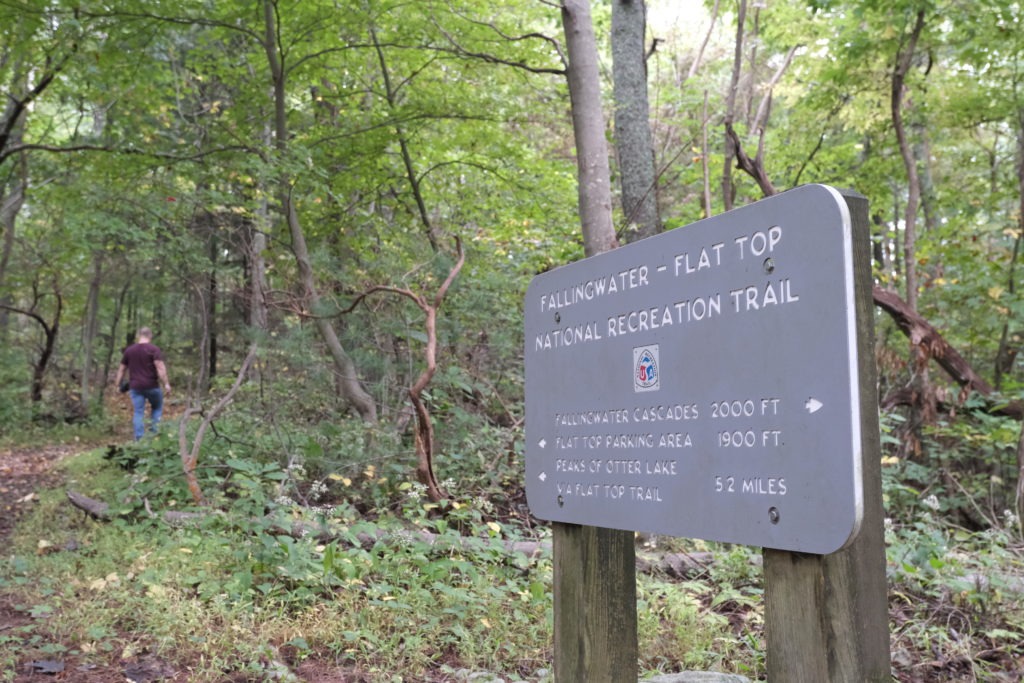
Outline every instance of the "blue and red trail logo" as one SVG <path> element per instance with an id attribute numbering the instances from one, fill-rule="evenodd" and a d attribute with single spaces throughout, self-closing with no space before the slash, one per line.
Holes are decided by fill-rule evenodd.
<path id="1" fill-rule="evenodd" d="M 634 391 L 639 392 L 658 390 L 660 386 L 659 357 L 659 349 L 658 345 L 633 348 L 633 367 Z"/>

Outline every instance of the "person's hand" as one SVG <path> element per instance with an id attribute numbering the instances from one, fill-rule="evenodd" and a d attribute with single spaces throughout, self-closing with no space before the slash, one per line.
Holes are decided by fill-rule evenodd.
<path id="1" fill-rule="evenodd" d="M 165 384 L 164 387 L 164 392 L 165 396 L 169 396 L 171 392 L 171 387 L 169 384 Z"/>

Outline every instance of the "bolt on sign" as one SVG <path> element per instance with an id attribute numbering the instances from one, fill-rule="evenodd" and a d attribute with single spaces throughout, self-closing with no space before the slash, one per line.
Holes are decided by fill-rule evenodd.
<path id="1" fill-rule="evenodd" d="M 818 554 L 832 553 L 855 539 L 863 514 L 859 390 L 850 212 L 841 193 L 827 185 L 807 185 L 730 212 L 541 274 L 532 280 L 525 298 L 526 493 L 532 513 L 546 520 L 698 538 Z"/>

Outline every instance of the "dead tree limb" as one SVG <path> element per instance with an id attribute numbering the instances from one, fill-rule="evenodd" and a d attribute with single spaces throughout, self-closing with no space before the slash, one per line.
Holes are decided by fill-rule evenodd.
<path id="1" fill-rule="evenodd" d="M 763 160 L 763 148 L 764 130 L 760 132 L 757 156 L 752 159 L 744 149 L 741 141 L 732 124 L 727 122 L 726 127 L 727 135 L 731 141 L 738 168 L 744 171 L 754 179 L 765 196 L 775 195 L 779 192 L 768 177 Z"/>
<path id="2" fill-rule="evenodd" d="M 945 340 L 939 331 L 922 316 L 915 311 L 896 293 L 876 285 L 873 289 L 873 298 L 875 305 L 887 312 L 901 330 L 915 347 L 923 351 L 926 357 L 933 358 L 961 388 L 962 398 L 966 398 L 966 394 L 972 391 L 987 397 L 992 395 L 995 390 L 985 379 L 981 377 L 956 349 Z M 993 408 L 990 413 L 1024 420 L 1024 405 L 1019 400 Z"/>
<path id="3" fill-rule="evenodd" d="M 875 305 L 881 308 L 889 314 L 900 329 L 914 345 L 923 348 L 928 356 L 932 358 L 966 391 L 973 391 L 985 395 L 993 394 L 994 389 L 986 380 L 979 376 L 965 359 L 944 339 L 937 329 L 933 326 L 896 293 L 876 285 L 873 289 L 873 298 Z"/>
<path id="4" fill-rule="evenodd" d="M 83 511 L 93 518 L 99 520 L 109 520 L 111 517 L 109 510 L 109 505 L 105 502 L 93 499 L 72 490 L 67 490 L 66 495 L 69 500 L 74 506 Z"/>

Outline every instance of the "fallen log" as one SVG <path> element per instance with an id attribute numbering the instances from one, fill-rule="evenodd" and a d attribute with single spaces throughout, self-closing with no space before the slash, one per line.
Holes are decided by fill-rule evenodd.
<path id="1" fill-rule="evenodd" d="M 876 306 L 887 312 L 911 343 L 923 349 L 928 356 L 936 361 L 961 388 L 965 394 L 972 391 L 987 397 L 992 396 L 995 392 L 992 386 L 974 370 L 961 354 L 946 341 L 938 330 L 922 316 L 911 308 L 897 293 L 875 285 L 873 289 L 873 300 Z M 989 410 L 991 414 L 1009 417 L 1019 420 L 1024 419 L 1024 403 L 1016 400 L 1008 403 L 997 405 Z M 910 401 L 916 400 L 914 396 L 903 397 L 896 395 L 883 402 L 892 405 L 900 403 L 903 398 Z"/>
<path id="2" fill-rule="evenodd" d="M 299 519 L 288 522 L 268 516 L 264 521 L 269 532 L 299 538 L 313 538 L 321 543 L 336 542 L 368 549 L 379 543 L 400 545 L 414 540 L 444 552 L 455 550 L 466 552 L 486 552 L 496 549 L 495 539 L 479 537 L 457 537 L 436 534 L 422 529 L 389 530 L 378 528 L 372 532 L 360 531 L 352 534 L 350 527 L 333 527 Z M 706 572 L 713 559 L 713 554 L 709 552 L 685 553 L 646 553 L 637 553 L 636 563 L 637 571 L 645 574 L 666 576 L 673 579 L 691 578 Z M 551 555 L 551 542 L 500 540 L 496 545 L 510 555 L 522 554 L 529 558 Z M 72 505 L 84 511 L 98 521 L 109 521 L 112 517 L 108 504 L 68 489 L 65 493 Z M 178 526 L 197 523 L 213 514 L 224 515 L 223 511 L 211 510 L 207 512 L 166 511 L 159 516 L 167 525 Z"/>
<path id="3" fill-rule="evenodd" d="M 90 498 L 74 491 L 68 490 L 66 494 L 71 503 L 76 507 L 82 510 L 95 519 L 100 520 L 108 520 L 112 517 L 109 512 L 109 506 L 107 503 Z"/>

